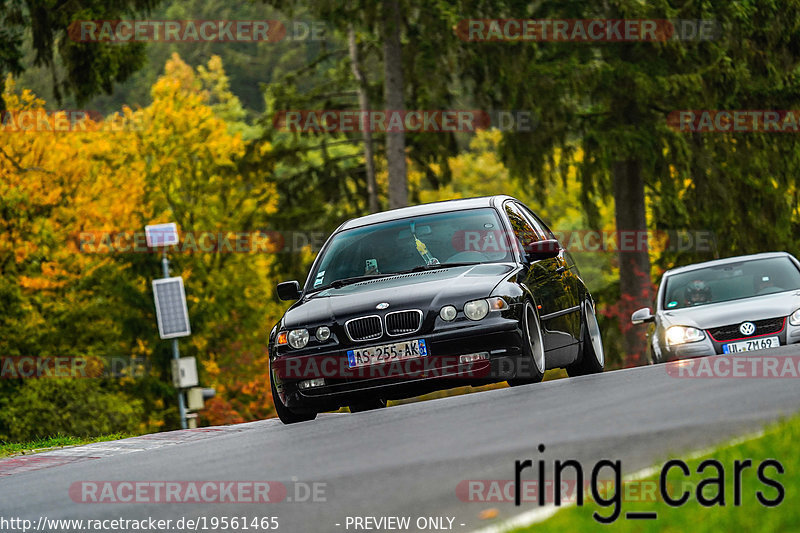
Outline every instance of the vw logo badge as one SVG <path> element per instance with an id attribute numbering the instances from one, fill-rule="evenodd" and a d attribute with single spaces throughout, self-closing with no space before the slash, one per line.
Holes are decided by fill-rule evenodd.
<path id="1" fill-rule="evenodd" d="M 376 305 L 376 309 L 382 310 L 387 308 L 389 307 L 389 303 L 385 302 L 383 302 Z"/>
<path id="2" fill-rule="evenodd" d="M 739 327 L 740 332 L 745 336 L 749 336 L 755 333 L 756 327 L 752 322 L 743 322 Z"/>

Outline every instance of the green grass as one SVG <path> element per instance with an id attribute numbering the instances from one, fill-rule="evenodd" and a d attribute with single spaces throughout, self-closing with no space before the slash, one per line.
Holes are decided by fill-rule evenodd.
<path id="1" fill-rule="evenodd" d="M 0 458 L 14 455 L 34 453 L 48 449 L 79 445 L 107 441 L 122 439 L 131 436 L 126 434 L 119 433 L 96 437 L 86 438 L 58 435 L 51 437 L 43 438 L 24 443 L 0 443 Z"/>
<path id="2" fill-rule="evenodd" d="M 800 531 L 800 508 L 797 504 L 800 493 L 800 454 L 797 449 L 800 442 L 800 417 L 795 417 L 767 429 L 763 436 L 737 444 L 719 448 L 707 456 L 685 461 L 689 467 L 691 474 L 685 477 L 678 468 L 671 469 L 667 478 L 670 496 L 677 499 L 683 491 L 681 484 L 692 493 L 689 499 L 682 507 L 673 508 L 662 501 L 656 488 L 657 501 L 622 501 L 620 517 L 609 527 L 595 521 L 591 514 L 597 510 L 601 516 L 611 516 L 614 506 L 602 507 L 593 502 L 585 502 L 582 507 L 574 506 L 566 508 L 544 522 L 515 531 L 555 532 L 600 530 L 627 531 L 691 532 L 696 533 L 728 531 L 766 532 L 787 531 Z M 696 473 L 698 466 L 703 460 L 712 458 L 720 461 L 725 469 L 725 506 L 704 507 L 698 502 L 696 488 L 699 481 L 717 476 L 715 467 L 709 467 L 701 474 Z M 780 505 L 770 508 L 761 506 L 755 493 L 760 490 L 766 499 L 777 499 L 778 491 L 758 480 L 757 468 L 765 459 L 779 460 L 784 468 L 784 474 L 779 474 L 771 467 L 765 470 L 766 477 L 776 480 L 784 487 L 785 497 Z M 734 482 L 733 465 L 735 460 L 752 459 L 752 467 L 742 471 L 741 506 L 734 506 Z M 625 520 L 625 513 L 632 511 L 657 511 L 657 520 Z M 705 496 L 711 498 L 717 494 L 717 487 L 706 485 Z M 662 462 L 656 474 L 645 479 L 658 483 Z M 592 471 L 584 465 L 584 471 Z"/>

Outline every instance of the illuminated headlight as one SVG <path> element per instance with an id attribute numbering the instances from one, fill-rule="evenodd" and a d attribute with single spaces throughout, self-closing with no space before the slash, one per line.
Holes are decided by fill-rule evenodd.
<path id="1" fill-rule="evenodd" d="M 465 303 L 464 312 L 467 317 L 468 318 L 475 321 L 483 319 L 489 313 L 489 303 L 485 300 L 476 300 Z"/>
<path id="2" fill-rule="evenodd" d="M 331 334 L 330 330 L 328 326 L 320 326 L 316 331 L 315 336 L 318 341 L 323 342 L 327 341 L 330 338 Z"/>
<path id="3" fill-rule="evenodd" d="M 294 348 L 299 349 L 304 347 L 307 345 L 309 338 L 309 333 L 307 329 L 304 328 L 302 329 L 291 330 L 288 335 L 288 341 L 290 345 Z"/>
<path id="4" fill-rule="evenodd" d="M 799 309 L 790 315 L 789 320 L 790 324 L 796 326 L 800 326 L 800 309 Z"/>
<path id="5" fill-rule="evenodd" d="M 455 307 L 451 305 L 447 305 L 441 309 L 439 314 L 442 319 L 446 321 L 451 321 L 455 319 L 457 314 L 457 311 Z"/>
<path id="6" fill-rule="evenodd" d="M 700 341 L 704 339 L 705 335 L 703 331 L 693 327 L 683 326 L 672 326 L 666 330 L 666 339 L 668 344 L 673 345 L 682 344 Z"/>

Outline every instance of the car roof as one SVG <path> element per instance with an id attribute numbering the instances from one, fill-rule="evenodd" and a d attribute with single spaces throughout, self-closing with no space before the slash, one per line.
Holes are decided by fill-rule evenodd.
<path id="1" fill-rule="evenodd" d="M 507 195 L 488 196 L 441 201 L 413 206 L 399 208 L 372 214 L 349 220 L 343 223 L 336 231 L 355 228 L 398 219 L 477 208 L 499 206 L 503 201 L 514 198 Z"/>
<path id="2" fill-rule="evenodd" d="M 744 261 L 759 259 L 763 259 L 783 257 L 794 259 L 792 255 L 786 252 L 769 252 L 747 255 L 737 256 L 721 259 L 697 263 L 676 268 L 665 271 L 663 277 L 704 268 L 717 266 Z"/>

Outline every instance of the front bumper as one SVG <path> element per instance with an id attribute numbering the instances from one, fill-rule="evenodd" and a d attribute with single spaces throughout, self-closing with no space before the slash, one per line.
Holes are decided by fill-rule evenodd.
<path id="1" fill-rule="evenodd" d="M 416 334 L 401 338 L 383 339 L 357 346 L 361 348 L 408 340 L 424 339 L 428 348 L 428 356 L 401 362 L 351 369 L 347 366 L 347 346 L 316 354 L 293 356 L 279 356 L 271 362 L 271 375 L 284 405 L 296 412 L 332 410 L 370 399 L 400 399 L 448 388 L 508 380 L 524 370 L 525 366 L 522 356 L 523 337 L 517 319 L 497 317 L 462 328 L 425 334 Z M 487 359 L 468 363 L 460 363 L 460 355 L 482 353 Z M 299 384 L 305 380 L 324 378 L 324 385 L 300 390 Z"/>
<path id="2" fill-rule="evenodd" d="M 790 324 L 787 318 L 783 329 L 778 332 L 733 340 L 723 341 L 719 341 L 711 337 L 706 329 L 706 337 L 701 341 L 679 345 L 663 347 L 663 353 L 666 361 L 672 361 L 691 358 L 723 354 L 723 345 L 733 342 L 777 336 L 781 345 L 800 343 L 800 326 L 794 326 Z"/>

